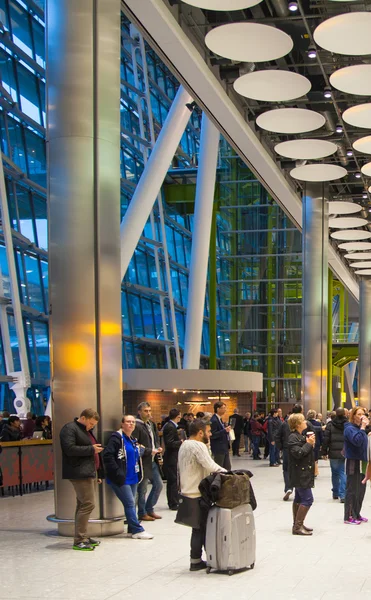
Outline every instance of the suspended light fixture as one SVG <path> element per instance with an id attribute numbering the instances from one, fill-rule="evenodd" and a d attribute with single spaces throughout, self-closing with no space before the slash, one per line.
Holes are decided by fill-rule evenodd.
<path id="1" fill-rule="evenodd" d="M 324 96 L 326 99 L 330 99 L 332 96 L 332 92 L 331 90 L 327 85 L 324 89 Z"/>
<path id="2" fill-rule="evenodd" d="M 346 153 L 348 157 L 352 157 L 353 155 L 353 151 L 352 149 L 348 149 Z"/>
<path id="3" fill-rule="evenodd" d="M 295 1 L 290 1 L 288 5 L 288 8 L 290 12 L 296 12 L 298 9 L 298 3 Z"/>
<path id="4" fill-rule="evenodd" d="M 312 45 L 310 45 L 307 52 L 308 58 L 313 59 L 315 59 L 317 57 L 317 53 L 316 48 Z"/>
<path id="5" fill-rule="evenodd" d="M 336 133 L 343 133 L 343 126 L 341 124 L 337 124 L 336 127 Z"/>

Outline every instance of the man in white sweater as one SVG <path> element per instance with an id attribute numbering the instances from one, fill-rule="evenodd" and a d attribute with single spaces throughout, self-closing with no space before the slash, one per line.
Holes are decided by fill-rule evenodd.
<path id="1" fill-rule="evenodd" d="M 211 457 L 207 446 L 211 436 L 211 431 L 210 424 L 203 419 L 197 419 L 189 425 L 189 439 L 183 442 L 179 450 L 178 459 L 178 468 L 180 483 L 180 489 L 181 495 L 191 498 L 197 499 L 201 499 L 201 494 L 198 488 L 201 481 L 213 472 L 225 472 L 225 469 L 219 466 Z M 205 543 L 207 516 L 207 510 L 201 510 L 199 528 L 192 528 L 191 543 L 191 560 L 190 571 L 197 571 L 206 568 L 206 564 L 202 559 L 202 550 Z"/>

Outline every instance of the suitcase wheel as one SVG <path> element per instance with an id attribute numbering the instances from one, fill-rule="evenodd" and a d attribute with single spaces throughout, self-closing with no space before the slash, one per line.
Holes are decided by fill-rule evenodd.
<path id="1" fill-rule="evenodd" d="M 254 569 L 255 563 L 253 563 L 250 565 L 250 569 Z"/>
<path id="2" fill-rule="evenodd" d="M 231 576 L 235 573 L 234 572 L 233 570 L 228 570 L 228 575 Z"/>
<path id="3" fill-rule="evenodd" d="M 206 569 L 206 574 L 210 574 L 211 570 L 211 567 L 208 566 Z"/>

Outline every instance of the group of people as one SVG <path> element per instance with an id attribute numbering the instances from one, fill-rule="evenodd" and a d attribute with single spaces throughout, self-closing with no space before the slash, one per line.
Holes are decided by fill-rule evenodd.
<path id="1" fill-rule="evenodd" d="M 13 442 L 36 437 L 43 439 L 52 439 L 52 426 L 50 417 L 46 415 L 38 416 L 28 413 L 25 420 L 23 420 L 17 415 L 10 415 L 8 411 L 3 411 L 0 416 L 0 442 Z"/>

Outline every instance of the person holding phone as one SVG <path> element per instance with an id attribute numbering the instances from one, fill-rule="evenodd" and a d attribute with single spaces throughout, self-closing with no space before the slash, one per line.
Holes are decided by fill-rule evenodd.
<path id="1" fill-rule="evenodd" d="M 365 416 L 364 409 L 360 407 L 355 407 L 350 411 L 349 418 L 349 422 L 344 424 L 344 453 L 346 461 L 346 472 L 347 478 L 344 508 L 344 524 L 350 524 L 359 525 L 363 522 L 368 522 L 367 518 L 361 516 L 361 510 L 366 488 L 365 483 L 364 476 L 361 471 L 361 465 L 362 461 L 367 461 L 367 456 L 368 438 L 365 430 L 369 423 L 369 419 Z"/>
<path id="2" fill-rule="evenodd" d="M 313 431 L 307 431 L 306 436 L 303 433 L 307 427 L 307 423 L 303 415 L 294 413 L 289 417 L 288 422 L 291 432 L 288 439 L 289 461 L 289 474 L 291 485 L 295 486 L 295 496 L 293 506 L 293 526 L 292 531 L 293 535 L 312 535 L 313 529 L 309 528 L 304 525 L 304 521 L 309 510 L 314 501 L 312 491 L 314 484 L 314 472 L 315 462 L 314 457 L 315 435 Z"/>

